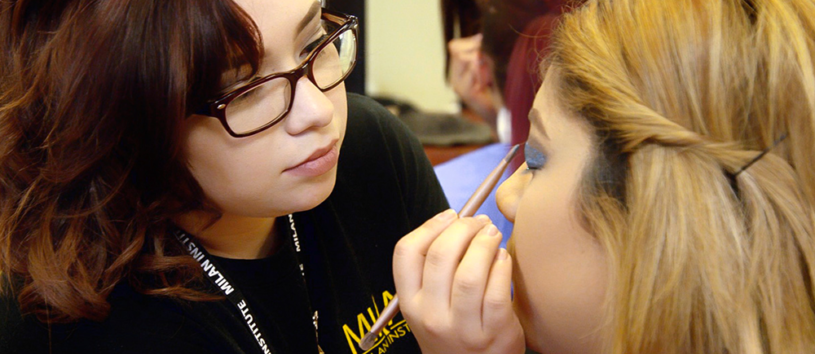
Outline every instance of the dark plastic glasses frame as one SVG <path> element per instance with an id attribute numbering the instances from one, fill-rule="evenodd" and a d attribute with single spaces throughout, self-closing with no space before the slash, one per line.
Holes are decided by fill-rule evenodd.
<path id="1" fill-rule="evenodd" d="M 330 10 L 323 8 L 321 18 L 327 21 L 341 25 L 312 51 L 302 64 L 290 71 L 275 73 L 256 79 L 245 85 L 228 92 L 216 99 L 207 102 L 206 106 L 194 113 L 218 118 L 222 125 L 231 136 L 239 138 L 253 135 L 261 132 L 273 126 L 281 121 L 289 114 L 295 98 L 296 84 L 304 75 L 322 92 L 329 91 L 345 80 L 353 69 L 356 63 L 356 51 L 359 46 L 354 47 L 355 52 L 347 72 L 335 83 L 325 88 L 321 88 L 314 77 L 312 66 L 317 54 L 339 37 L 343 33 L 349 30 L 354 32 L 354 40 L 358 42 L 358 21 L 357 17 Z M 229 126 L 226 120 L 226 108 L 230 102 L 244 93 L 253 89 L 264 83 L 282 77 L 290 81 L 291 89 L 290 99 L 285 111 L 281 115 L 264 125 L 258 128 L 245 133 L 236 133 Z"/>

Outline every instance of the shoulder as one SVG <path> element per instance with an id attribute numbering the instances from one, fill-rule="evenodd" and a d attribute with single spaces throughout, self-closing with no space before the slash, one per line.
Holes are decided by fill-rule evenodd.
<path id="1" fill-rule="evenodd" d="M 361 160 L 357 163 L 379 163 L 383 162 L 389 165 L 407 165 L 425 164 L 426 156 L 422 146 L 418 139 L 403 122 L 379 103 L 368 97 L 348 93 L 348 121 L 343 149 L 348 159 Z"/>
<path id="2" fill-rule="evenodd" d="M 345 139 L 342 147 L 336 187 L 332 199 L 337 203 L 354 203 L 356 207 L 351 209 L 358 211 L 365 216 L 378 214 L 383 209 L 383 200 L 394 203 L 393 207 L 402 208 L 414 227 L 447 207 L 447 203 L 432 167 L 419 140 L 407 127 L 404 123 L 376 101 L 360 95 L 348 94 L 348 122 Z M 371 207 L 370 214 L 361 213 L 360 206 L 366 197 L 370 197 Z"/>
<path id="3" fill-rule="evenodd" d="M 347 101 L 348 105 L 349 119 L 353 117 L 358 118 L 378 120 L 395 118 L 393 116 L 385 107 L 369 97 L 352 93 L 347 93 Z"/>
<path id="4" fill-rule="evenodd" d="M 435 183 L 435 177 L 422 145 L 405 124 L 384 107 L 370 98 L 353 94 L 348 94 L 348 124 L 340 158 L 340 165 L 338 178 L 357 181 L 366 187 L 372 184 L 384 185 L 392 182 L 391 192 L 411 193 L 408 187 L 412 183 Z"/>
<path id="5" fill-rule="evenodd" d="M 368 97 L 356 94 L 349 93 L 347 97 L 348 105 L 348 125 L 346 131 L 347 136 L 353 139 L 362 139 L 369 142 L 373 139 L 382 138 L 396 142 L 414 142 L 418 145 L 418 140 L 405 124 L 379 103 Z"/>
<path id="6" fill-rule="evenodd" d="M 138 294 L 127 286 L 119 285 L 110 297 L 111 311 L 107 318 L 99 322 L 85 319 L 70 323 L 45 324 L 30 314 L 21 314 L 16 301 L 3 296 L 0 311 L 0 352 L 5 354 L 58 353 L 72 353 L 76 352 L 95 353 L 210 353 L 212 343 L 204 329 L 198 325 L 194 319 L 187 316 L 180 302 L 168 299 Z"/>
<path id="7" fill-rule="evenodd" d="M 374 116 L 389 115 L 389 111 L 376 101 L 366 96 L 349 92 L 347 95 L 347 100 L 349 109 L 349 113 L 354 112 L 360 114 L 366 114 Z"/>
<path id="8" fill-rule="evenodd" d="M 0 352 L 12 354 L 17 353 L 44 353 L 48 351 L 47 342 L 47 326 L 36 320 L 33 315 L 22 315 L 16 298 L 5 288 L 3 293 L 0 297 Z"/>

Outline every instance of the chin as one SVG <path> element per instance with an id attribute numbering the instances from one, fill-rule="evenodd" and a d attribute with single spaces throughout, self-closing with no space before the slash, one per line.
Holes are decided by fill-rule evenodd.
<path id="1" fill-rule="evenodd" d="M 326 178 L 310 183 L 302 188 L 302 192 L 295 198 L 299 199 L 293 212 L 299 212 L 309 210 L 314 208 L 325 201 L 329 197 L 333 190 L 336 183 L 336 167 L 335 169 L 326 174 Z"/>

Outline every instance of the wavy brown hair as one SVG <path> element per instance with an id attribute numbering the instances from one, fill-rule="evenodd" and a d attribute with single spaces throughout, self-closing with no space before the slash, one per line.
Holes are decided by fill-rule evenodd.
<path id="1" fill-rule="evenodd" d="M 564 107 L 591 122 L 597 137 L 599 161 L 588 171 L 581 193 L 582 213 L 605 250 L 611 274 L 607 293 L 606 353 L 815 353 L 815 200 L 815 27 L 815 2 L 808 0 L 590 0 L 586 5 L 564 17 L 554 40 L 551 61 L 559 75 L 558 96 Z"/>
<path id="2" fill-rule="evenodd" d="M 205 206 L 202 192 L 179 155 L 179 129 L 181 121 L 221 89 L 221 74 L 236 68 L 250 66 L 252 75 L 258 68 L 262 51 L 259 33 L 254 23 L 237 5 L 227 0 L 191 0 L 43 1 L 0 1 L 0 204 L 0 264 L 6 296 L 17 296 L 22 312 L 33 312 L 43 321 L 68 321 L 84 318 L 100 320 L 110 311 L 107 296 L 117 284 L 125 280 L 144 293 L 195 299 L 209 298 L 205 293 L 193 289 L 201 269 L 181 251 L 166 229 L 172 215 Z"/>

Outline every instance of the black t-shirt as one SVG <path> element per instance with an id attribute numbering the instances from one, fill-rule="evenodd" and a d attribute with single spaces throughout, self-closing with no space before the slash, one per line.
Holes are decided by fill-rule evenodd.
<path id="1" fill-rule="evenodd" d="M 290 237 L 274 255 L 261 260 L 236 260 L 213 257 L 247 300 L 259 328 L 274 353 L 317 353 L 312 309 L 319 313 L 319 342 L 326 353 L 364 353 L 357 344 L 395 294 L 392 276 L 392 251 L 399 238 L 448 206 L 434 173 L 419 143 L 397 119 L 370 99 L 348 94 L 349 113 L 346 137 L 341 150 L 336 187 L 327 200 L 313 210 L 294 214 L 294 220 L 302 249 L 298 257 Z M 242 314 L 229 301 L 191 302 L 139 294 L 125 283 L 118 285 L 109 298 L 112 307 L 109 317 L 101 323 L 85 320 L 70 324 L 47 325 L 39 322 L 31 315 L 21 316 L 15 301 L 4 298 L 0 306 L 0 353 L 262 353 L 254 336 L 247 327 Z M 403 318 L 399 314 L 386 328 L 375 347 L 367 353 L 420 353 L 419 348 Z M 304 263 L 305 281 L 300 273 L 299 262 Z M 277 223 L 288 225 L 287 217 Z"/>

